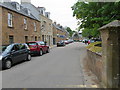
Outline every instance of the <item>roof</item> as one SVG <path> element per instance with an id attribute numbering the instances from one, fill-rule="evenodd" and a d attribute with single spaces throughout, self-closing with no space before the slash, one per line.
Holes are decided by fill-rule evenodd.
<path id="1" fill-rule="evenodd" d="M 63 28 L 60 28 L 62 27 L 54 24 L 52 25 L 59 30 L 66 32 L 65 31 Z"/>
<path id="2" fill-rule="evenodd" d="M 31 9 L 30 10 L 32 14 L 37 20 L 41 21 L 41 19 L 39 15 L 40 15 L 40 12 L 38 10 L 33 4 L 29 3 L 22 3 L 21 5 L 25 8 Z"/>
<path id="3" fill-rule="evenodd" d="M 14 2 L 2 2 L 4 3 L 0 3 L 0 6 L 6 8 L 15 12 L 23 15 L 36 20 L 38 19 L 35 17 L 34 16 L 32 13 L 29 15 L 27 14 L 26 9 L 28 8 L 24 8 L 20 5 L 21 9 L 19 10 L 16 9 L 14 5 L 15 3 L 19 4 L 20 3 Z"/>

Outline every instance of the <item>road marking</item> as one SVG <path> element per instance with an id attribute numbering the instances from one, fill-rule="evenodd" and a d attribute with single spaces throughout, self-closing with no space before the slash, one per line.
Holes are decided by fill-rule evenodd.
<path id="1" fill-rule="evenodd" d="M 76 88 L 98 88 L 98 86 L 96 85 L 57 85 L 57 87 L 63 87 Z"/>

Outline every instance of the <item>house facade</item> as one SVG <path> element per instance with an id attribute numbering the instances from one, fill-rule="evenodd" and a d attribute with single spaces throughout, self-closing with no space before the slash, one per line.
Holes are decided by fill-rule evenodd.
<path id="1" fill-rule="evenodd" d="M 52 21 L 50 18 L 50 12 L 45 12 L 46 9 L 43 7 L 39 7 L 37 8 L 40 13 L 39 16 L 40 14 L 41 22 L 41 28 L 42 26 L 41 31 L 41 35 L 42 41 L 46 41 L 49 45 L 53 45 L 53 34 Z"/>
<path id="2" fill-rule="evenodd" d="M 57 23 L 55 21 L 53 24 L 53 41 L 55 44 L 60 41 L 62 40 L 66 40 L 69 39 L 69 34 L 65 29 L 64 27 L 59 24 L 55 24 Z"/>
<path id="3" fill-rule="evenodd" d="M 20 4 L 16 2 L 12 2 L 8 1 L 10 2 L 5 2 L 0 3 L 0 33 L 1 31 L 0 43 L 4 44 L 3 45 L 7 44 L 16 43 L 24 43 L 28 41 L 46 41 L 48 45 L 53 46 L 51 45 L 56 45 L 57 42 L 61 40 L 65 40 L 68 39 L 69 35 L 65 28 L 59 24 L 53 23 L 51 19 L 50 18 L 50 12 L 46 12 L 46 9 L 43 7 L 37 7 L 32 4 L 30 0 L 21 0 L 21 4 Z"/>
<path id="4" fill-rule="evenodd" d="M 0 22 L 2 22 L 2 24 L 0 24 L 2 28 L 2 43 L 3 45 L 7 44 L 16 43 L 24 43 L 28 41 L 34 41 L 41 40 L 40 35 L 41 32 L 40 29 L 41 28 L 40 21 L 39 21 L 34 17 L 33 16 L 30 11 L 29 9 L 25 8 L 22 7 L 19 3 L 15 2 L 2 2 L 4 3 L 0 3 L 0 7 L 1 11 L 0 16 Z"/>
<path id="5" fill-rule="evenodd" d="M 51 45 L 49 46 L 53 45 L 53 38 L 52 40 L 53 36 L 52 21 L 50 18 L 50 12 L 46 12 L 45 10 L 47 10 L 43 7 L 37 7 L 30 3 L 32 2 L 28 1 L 30 2 L 25 2 L 25 0 L 22 0 L 21 3 L 21 5 L 25 8 L 31 9 L 30 10 L 34 17 L 38 19 L 41 23 L 41 32 L 40 36 L 41 34 L 41 39 L 42 41 L 46 41 L 48 45 Z"/>

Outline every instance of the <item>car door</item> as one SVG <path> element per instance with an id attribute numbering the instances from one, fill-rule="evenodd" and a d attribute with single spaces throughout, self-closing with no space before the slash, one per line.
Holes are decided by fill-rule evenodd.
<path id="1" fill-rule="evenodd" d="M 28 55 L 28 51 L 26 46 L 24 45 L 26 44 L 19 44 L 20 50 L 20 52 L 21 56 L 20 54 L 21 60 L 21 61 L 26 59 L 27 55 Z"/>
<path id="2" fill-rule="evenodd" d="M 46 49 L 45 44 L 42 40 L 40 43 L 40 44 L 44 52 L 46 52 Z"/>
<path id="3" fill-rule="evenodd" d="M 20 49 L 18 45 L 14 45 L 11 51 L 11 53 L 12 59 L 14 63 L 20 62 L 21 58 L 21 55 L 19 49 L 20 51 Z"/>

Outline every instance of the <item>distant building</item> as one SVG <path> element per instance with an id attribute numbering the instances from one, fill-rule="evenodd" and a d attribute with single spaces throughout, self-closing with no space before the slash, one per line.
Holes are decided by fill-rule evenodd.
<path id="1" fill-rule="evenodd" d="M 64 27 L 59 24 L 55 24 L 57 23 L 55 21 L 53 24 L 53 42 L 54 44 L 58 42 L 58 41 L 65 40 L 69 39 L 69 34 L 65 29 Z"/>
<path id="2" fill-rule="evenodd" d="M 72 36 L 72 37 L 74 41 L 78 41 L 83 40 L 82 33 L 83 32 L 75 32 Z"/>

